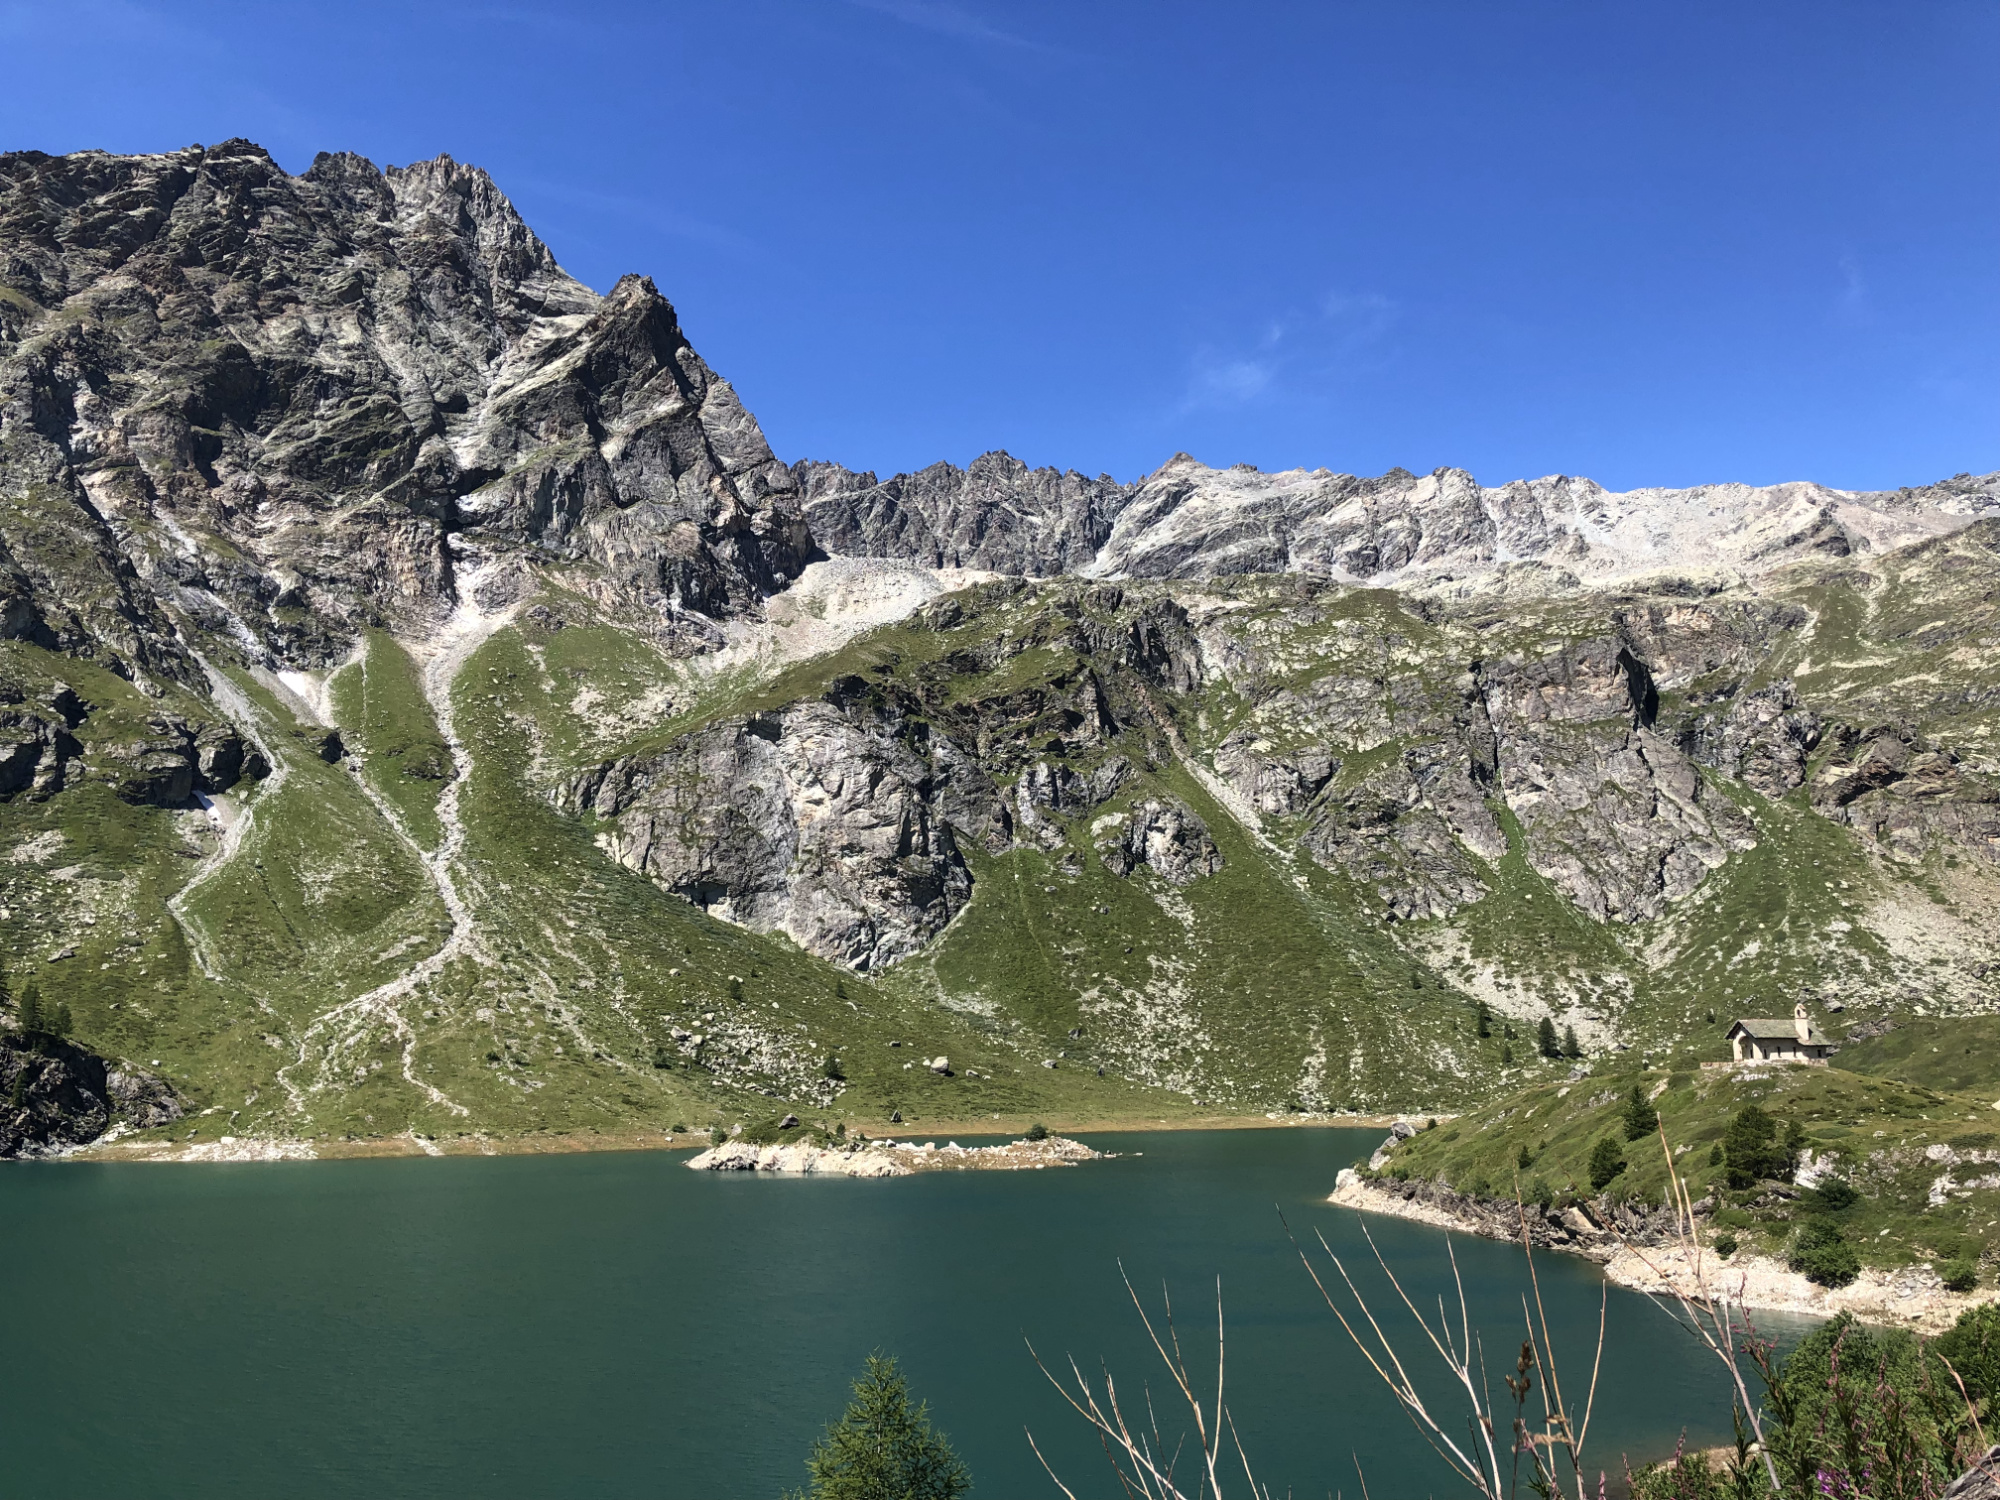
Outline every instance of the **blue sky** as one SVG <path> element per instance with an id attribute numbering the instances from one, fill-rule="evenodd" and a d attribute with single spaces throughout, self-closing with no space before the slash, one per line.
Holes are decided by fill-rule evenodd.
<path id="1" fill-rule="evenodd" d="M 2000 467 L 2000 5 L 1991 1 L 1585 3 L 1174 4 L 1167 0 L 772 0 L 591 6 L 18 4 L 0 0 L 0 148 L 156 150 L 247 135 L 296 172 L 327 148 L 398 164 L 444 152 L 488 168 L 574 275 L 603 290 L 626 270 L 653 275 L 708 361 L 734 381 L 779 451 L 888 472 L 1004 447 L 1026 460 L 1133 478 L 1183 449 L 1208 462 L 1378 471 L 1461 465 L 1488 482 L 1562 471 L 1616 486 L 1812 478 L 1847 487 L 1893 486 Z"/>

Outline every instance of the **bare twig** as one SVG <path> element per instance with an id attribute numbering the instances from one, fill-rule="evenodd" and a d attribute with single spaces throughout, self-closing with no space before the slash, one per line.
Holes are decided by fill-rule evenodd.
<path id="1" fill-rule="evenodd" d="M 1750 1426 L 1773 1492 L 1783 1489 L 1759 1417 L 1759 1403 L 1753 1400 L 1736 1355 L 1738 1332 L 1730 1298 L 1710 1287 L 1706 1257 L 1687 1184 L 1677 1170 L 1662 1120 L 1656 1126 L 1665 1161 L 1677 1246 L 1691 1269 L 1694 1285 L 1692 1293 L 1614 1227 L 1621 1245 L 1638 1259 L 1678 1305 L 1678 1314 L 1652 1288 L 1642 1287 L 1641 1292 L 1680 1326 L 1694 1335 L 1722 1362 L 1736 1388 L 1737 1398 Z M 1735 1304 L 1740 1308 L 1747 1277 L 1739 1279 Z"/>

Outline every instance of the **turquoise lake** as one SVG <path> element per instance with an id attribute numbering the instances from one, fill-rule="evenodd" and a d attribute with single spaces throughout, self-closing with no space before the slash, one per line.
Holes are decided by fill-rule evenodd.
<path id="1" fill-rule="evenodd" d="M 1294 1129 L 1084 1136 L 1121 1158 L 1068 1170 L 939 1173 L 877 1182 L 693 1174 L 680 1152 L 212 1165 L 21 1163 L 0 1168 L 0 1262 L 9 1288 L 0 1333 L 0 1495 L 245 1497 L 530 1496 L 770 1497 L 804 1482 L 803 1457 L 872 1348 L 895 1353 L 988 1498 L 1057 1494 L 1026 1445 L 1027 1427 L 1080 1496 L 1117 1493 L 1094 1441 L 1034 1368 L 1024 1338 L 1050 1362 L 1108 1363 L 1127 1395 L 1164 1380 L 1119 1280 L 1120 1261 L 1153 1306 L 1165 1281 L 1198 1369 L 1212 1369 L 1215 1278 L 1220 1275 L 1229 1331 L 1228 1398 L 1261 1482 L 1280 1495 L 1357 1494 L 1356 1458 L 1378 1498 L 1456 1492 L 1319 1299 L 1280 1226 L 1281 1209 L 1303 1242 L 1317 1229 L 1349 1263 L 1410 1356 L 1416 1333 L 1373 1271 L 1355 1214 L 1324 1204 L 1337 1170 L 1376 1145 L 1380 1130 Z M 1670 1449 L 1683 1426 L 1698 1443 L 1726 1439 L 1730 1412 L 1720 1366 L 1642 1297 L 1612 1288 L 1605 1366 L 1589 1448 L 1607 1470 Z M 1520 1346 L 1526 1274 L 1518 1246 L 1453 1239 L 1496 1385 Z M 1602 1284 L 1594 1265 L 1551 1254 L 1536 1261 L 1567 1385 L 1586 1379 Z M 1420 1306 L 1450 1288 L 1444 1234 L 1378 1217 L 1367 1222 Z"/>

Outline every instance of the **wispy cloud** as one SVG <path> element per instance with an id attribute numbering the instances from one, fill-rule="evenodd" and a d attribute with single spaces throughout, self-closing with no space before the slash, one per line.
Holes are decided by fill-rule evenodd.
<path id="1" fill-rule="evenodd" d="M 1869 321 L 1872 314 L 1867 283 L 1858 260 L 1851 254 L 1842 254 L 1836 263 L 1841 277 L 1841 286 L 1835 300 L 1834 314 L 1841 321 L 1852 325 Z"/>
<path id="2" fill-rule="evenodd" d="M 1230 407 L 1243 405 L 1255 399 L 1270 388 L 1277 371 L 1270 360 L 1234 357 L 1213 349 L 1197 350 L 1191 362 L 1190 381 L 1182 409 Z"/>
<path id="3" fill-rule="evenodd" d="M 950 0 L 849 0 L 853 5 L 885 15 L 909 25 L 941 35 L 1017 49 L 1048 50 L 1042 44 L 996 27 L 967 7 Z"/>
<path id="4" fill-rule="evenodd" d="M 520 196 L 544 199 L 644 225 L 666 236 L 737 252 L 761 253 L 768 247 L 735 229 L 672 210 L 657 200 L 599 192 L 543 178 L 520 177 L 513 184 Z"/>
<path id="5" fill-rule="evenodd" d="M 1394 301 L 1380 294 L 1326 294 L 1310 311 L 1293 311 L 1267 320 L 1257 333 L 1231 345 L 1203 344 L 1189 358 L 1187 383 L 1176 413 L 1236 408 L 1258 401 L 1317 395 L 1351 370 L 1367 351 L 1387 337 L 1400 312 Z"/>

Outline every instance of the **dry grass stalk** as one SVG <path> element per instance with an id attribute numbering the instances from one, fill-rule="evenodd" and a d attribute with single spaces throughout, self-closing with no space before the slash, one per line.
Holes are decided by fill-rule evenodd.
<path id="1" fill-rule="evenodd" d="M 1604 1339 L 1604 1303 L 1601 1299 L 1598 1341 L 1581 1422 L 1573 1421 L 1563 1394 L 1522 1209 L 1522 1224 L 1533 1292 L 1533 1308 L 1522 1298 L 1526 1335 L 1513 1372 L 1502 1377 L 1515 1405 L 1509 1431 L 1507 1471 L 1503 1477 L 1496 1408 L 1486 1376 L 1483 1353 L 1470 1328 L 1469 1309 L 1453 1246 L 1446 1238 L 1457 1293 L 1460 1330 L 1454 1338 L 1442 1296 L 1435 1327 L 1415 1306 L 1363 1223 L 1362 1231 L 1382 1273 L 1466 1398 L 1468 1440 L 1462 1443 L 1431 1410 L 1349 1272 L 1321 1234 L 1318 1239 L 1373 1337 L 1365 1341 L 1334 1297 L 1302 1248 L 1299 1256 L 1329 1308 L 1420 1433 L 1459 1478 L 1485 1500 L 1497 1500 L 1518 1490 L 1522 1458 L 1528 1458 L 1528 1484 L 1535 1493 L 1561 1495 L 1567 1478 L 1578 1500 L 1588 1500 L 1582 1457 L 1600 1371 Z M 1527 1405 L 1539 1367 L 1543 1372 L 1539 1432 L 1528 1421 Z"/>
<path id="2" fill-rule="evenodd" d="M 1760 1403 L 1752 1399 L 1738 1356 L 1743 1341 L 1755 1333 L 1742 1306 L 1747 1277 L 1738 1277 L 1734 1297 L 1709 1283 L 1708 1259 L 1685 1180 L 1679 1175 L 1663 1124 L 1656 1126 L 1664 1154 L 1675 1221 L 1675 1245 L 1692 1271 L 1693 1289 L 1689 1289 L 1619 1233 L 1620 1244 L 1637 1258 L 1666 1290 L 1665 1297 L 1651 1289 L 1641 1288 L 1648 1299 L 1694 1336 L 1723 1363 L 1734 1387 L 1741 1419 L 1746 1422 L 1774 1493 L 1782 1487 L 1760 1418 Z"/>
<path id="3" fill-rule="evenodd" d="M 1120 1274 L 1143 1325 L 1192 1418 L 1199 1459 L 1194 1466 L 1194 1490 L 1184 1490 L 1176 1476 L 1186 1439 L 1177 1439 L 1170 1452 L 1161 1432 L 1148 1387 L 1144 1395 L 1145 1421 L 1141 1426 L 1128 1419 L 1110 1371 L 1101 1367 L 1101 1395 L 1071 1357 L 1069 1363 L 1075 1391 L 1049 1371 L 1030 1342 L 1028 1352 L 1065 1401 L 1095 1430 L 1125 1495 L 1140 1500 L 1223 1500 L 1224 1436 L 1235 1453 L 1252 1500 L 1270 1500 L 1269 1493 L 1258 1485 L 1223 1396 L 1226 1348 L 1220 1278 L 1217 1282 L 1217 1358 L 1212 1415 L 1206 1410 L 1182 1351 L 1168 1293 L 1163 1289 L 1165 1339 L 1137 1295 L 1120 1262 Z M 1031 1449 L 1067 1500 L 1076 1498 L 1056 1474 L 1028 1432 Z"/>

